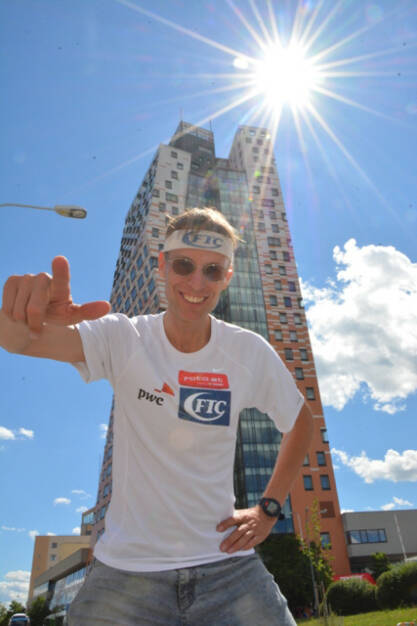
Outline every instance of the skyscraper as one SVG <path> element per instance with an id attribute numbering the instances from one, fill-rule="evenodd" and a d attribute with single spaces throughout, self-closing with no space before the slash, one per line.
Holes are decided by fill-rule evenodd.
<path id="1" fill-rule="evenodd" d="M 187 207 L 210 206 L 219 209 L 236 228 L 242 239 L 234 257 L 234 276 L 228 290 L 223 293 L 215 312 L 217 317 L 253 330 L 264 336 L 278 352 L 294 376 L 300 389 L 310 404 L 314 418 L 314 439 L 300 474 L 283 509 L 285 518 L 276 524 L 273 532 L 295 532 L 304 537 L 313 502 L 317 500 L 321 518 L 322 542 L 331 543 L 336 574 L 349 573 L 348 558 L 325 424 L 291 240 L 270 134 L 267 129 L 244 126 L 238 128 L 228 159 L 216 157 L 213 132 L 181 121 L 169 145 L 160 145 L 127 214 L 110 298 L 113 310 L 125 313 L 130 316 L 164 310 L 166 304 L 163 283 L 157 273 L 157 258 L 163 245 L 165 229 L 170 216 L 183 212 Z M 253 506 L 261 495 L 273 468 L 282 436 L 267 416 L 249 407 L 240 416 L 235 459 L 235 489 L 238 509 Z M 111 496 L 112 438 L 113 409 L 110 418 L 100 479 L 96 508 L 95 537 L 103 533 L 105 512 Z"/>

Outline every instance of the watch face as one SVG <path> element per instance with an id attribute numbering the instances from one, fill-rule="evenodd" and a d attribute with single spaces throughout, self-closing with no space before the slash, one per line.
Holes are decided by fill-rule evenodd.
<path id="1" fill-rule="evenodd" d="M 281 510 L 281 507 L 279 502 L 273 499 L 267 498 L 263 498 L 261 501 L 261 505 L 265 513 L 266 513 L 271 516 L 278 516 Z"/>

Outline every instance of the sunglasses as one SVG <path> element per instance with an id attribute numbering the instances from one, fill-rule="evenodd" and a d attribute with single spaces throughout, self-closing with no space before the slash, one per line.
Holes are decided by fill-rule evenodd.
<path id="1" fill-rule="evenodd" d="M 185 257 L 179 257 L 172 259 L 167 259 L 173 270 L 177 275 L 184 276 L 191 275 L 197 268 L 197 266 L 192 259 Z M 202 273 L 207 280 L 214 282 L 219 282 L 225 278 L 229 267 L 225 267 L 218 263 L 213 262 L 207 264 L 202 267 Z"/>

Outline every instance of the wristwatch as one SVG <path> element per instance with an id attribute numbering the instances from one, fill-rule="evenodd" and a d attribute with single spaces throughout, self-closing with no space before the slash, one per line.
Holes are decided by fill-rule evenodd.
<path id="1" fill-rule="evenodd" d="M 281 507 L 280 502 L 273 498 L 262 497 L 258 503 L 261 508 L 266 515 L 270 517 L 279 517 L 281 511 Z"/>

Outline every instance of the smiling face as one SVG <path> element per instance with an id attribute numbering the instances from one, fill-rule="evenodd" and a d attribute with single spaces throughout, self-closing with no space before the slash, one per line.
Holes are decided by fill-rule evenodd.
<path id="1" fill-rule="evenodd" d="M 228 258 L 220 253 L 206 250 L 185 248 L 170 251 L 167 258 L 162 251 L 159 256 L 159 270 L 165 281 L 165 291 L 168 302 L 167 313 L 179 322 L 205 322 L 209 314 L 216 306 L 221 293 L 228 285 L 232 276 L 233 272 Z M 172 261 L 179 258 L 188 258 L 195 264 L 195 269 L 192 273 L 185 275 L 178 274 L 174 271 Z M 217 281 L 211 281 L 204 272 L 204 268 L 213 263 L 219 264 L 226 269 L 224 279 Z"/>

